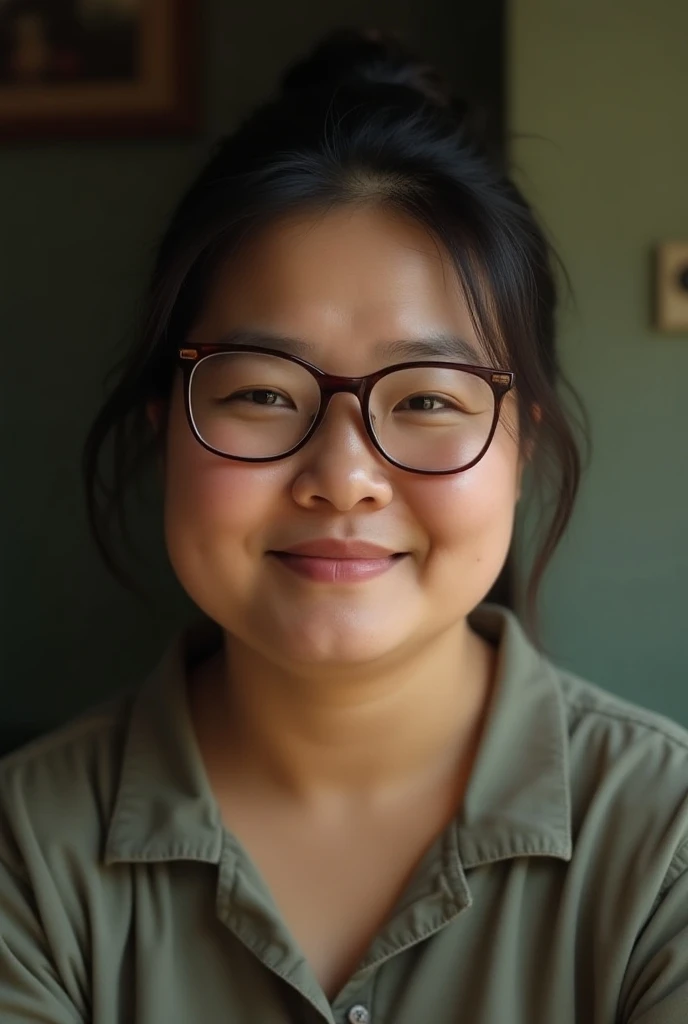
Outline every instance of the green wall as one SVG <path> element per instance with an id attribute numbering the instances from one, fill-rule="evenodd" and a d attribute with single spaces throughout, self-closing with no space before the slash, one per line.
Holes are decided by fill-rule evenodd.
<path id="1" fill-rule="evenodd" d="M 211 0 L 200 4 L 203 111 L 200 133 L 193 139 L 3 146 L 0 156 L 0 333 L 4 361 L 0 378 L 0 460 L 3 470 L 0 520 L 0 750 L 3 730 L 43 729 L 134 681 L 153 664 L 187 608 L 163 567 L 154 508 L 144 515 L 152 568 L 141 567 L 153 594 L 147 605 L 134 600 L 108 578 L 87 535 L 79 477 L 80 450 L 87 427 L 101 400 L 103 375 L 137 328 L 139 302 L 157 239 L 170 208 L 216 137 L 232 128 L 241 114 L 270 91 L 281 69 L 325 30 L 344 22 L 397 29 L 445 70 L 457 88 L 500 113 L 502 0 L 484 0 L 468 17 L 469 0 L 338 0 L 240 4 Z"/>
<path id="2" fill-rule="evenodd" d="M 650 315 L 651 249 L 660 239 L 688 239 L 688 4 L 683 0 L 511 0 L 508 18 L 507 116 L 519 179 L 546 222 L 572 277 L 575 299 L 562 318 L 563 361 L 590 411 L 594 443 L 593 458 L 569 537 L 550 574 L 541 605 L 546 644 L 562 663 L 620 694 L 688 722 L 688 335 L 667 337 L 652 329 Z"/>

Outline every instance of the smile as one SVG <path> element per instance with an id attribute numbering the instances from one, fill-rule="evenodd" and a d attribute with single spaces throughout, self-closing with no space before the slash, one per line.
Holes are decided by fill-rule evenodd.
<path id="1" fill-rule="evenodd" d="M 302 555 L 286 552 L 269 552 L 273 557 L 287 569 L 302 577 L 316 582 L 331 583 L 342 583 L 361 582 L 375 578 L 389 571 L 402 559 L 407 557 L 403 554 L 395 554 L 381 558 L 338 558 Z"/>

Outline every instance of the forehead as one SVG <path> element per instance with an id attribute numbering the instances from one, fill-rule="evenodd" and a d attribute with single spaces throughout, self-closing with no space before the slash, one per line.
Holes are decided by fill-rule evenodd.
<path id="1" fill-rule="evenodd" d="M 323 213 L 288 216 L 262 229 L 232 259 L 221 266 L 213 282 L 193 337 L 197 341 L 214 341 L 239 328 L 255 328 L 295 336 L 326 349 L 331 345 L 349 352 L 401 338 L 420 339 L 434 334 L 457 335 L 480 347 L 459 278 L 448 254 L 419 223 L 380 209 L 348 207 Z"/>

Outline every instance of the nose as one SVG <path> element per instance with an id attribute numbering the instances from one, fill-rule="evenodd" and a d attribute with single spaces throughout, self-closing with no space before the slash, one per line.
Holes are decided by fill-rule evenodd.
<path id="1" fill-rule="evenodd" d="M 393 468 L 373 446 L 366 432 L 360 405 L 357 397 L 351 394 L 338 394 L 333 396 L 323 420 L 313 437 L 296 456 L 298 468 L 292 487 L 293 499 L 305 509 L 328 505 L 340 512 L 347 512 L 362 504 L 371 511 L 388 505 L 393 495 L 389 472 Z"/>

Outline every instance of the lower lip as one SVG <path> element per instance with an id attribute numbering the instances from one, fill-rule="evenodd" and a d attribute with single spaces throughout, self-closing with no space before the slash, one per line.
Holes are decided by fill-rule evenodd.
<path id="1" fill-rule="evenodd" d="M 397 555 L 379 559 L 338 559 L 271 552 L 279 562 L 298 575 L 313 581 L 329 583 L 354 582 L 369 580 L 388 572 L 405 556 Z"/>

